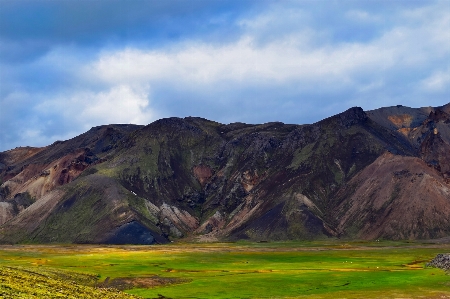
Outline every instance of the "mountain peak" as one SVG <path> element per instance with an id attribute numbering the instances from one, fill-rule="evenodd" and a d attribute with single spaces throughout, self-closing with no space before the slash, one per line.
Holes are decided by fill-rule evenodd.
<path id="1" fill-rule="evenodd" d="M 360 107 L 353 107 L 349 109 L 340 114 L 339 115 L 341 121 L 344 126 L 348 127 L 356 124 L 365 122 L 367 120 L 367 116 L 363 109 Z"/>

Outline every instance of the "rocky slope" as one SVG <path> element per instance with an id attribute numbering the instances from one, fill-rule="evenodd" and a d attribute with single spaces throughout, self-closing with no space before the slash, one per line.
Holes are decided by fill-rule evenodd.
<path id="1" fill-rule="evenodd" d="M 0 177 L 2 183 L 0 189 L 0 225 L 35 201 L 39 199 L 51 190 L 70 182 L 79 176 L 85 169 L 94 164 L 103 162 L 107 156 L 112 154 L 120 139 L 132 131 L 136 130 L 140 126 L 130 125 L 112 125 L 93 128 L 89 131 L 68 141 L 58 141 L 49 146 L 42 148 L 33 148 L 29 147 L 19 148 L 0 153 Z"/>
<path id="2" fill-rule="evenodd" d="M 444 237 L 450 235 L 450 195 L 449 190 L 450 160 L 450 104 L 442 107 L 428 108 L 389 107 L 366 112 L 356 107 L 311 125 L 290 125 L 277 122 L 258 125 L 235 123 L 226 125 L 200 118 L 174 118 L 162 119 L 143 127 L 127 125 L 114 125 L 98 127 L 68 141 L 55 143 L 45 148 L 20 148 L 0 153 L 0 176 L 2 180 L 0 198 L 0 242 L 138 243 L 143 244 L 161 243 L 180 238 L 204 240 L 233 240 L 240 239 L 263 240 L 311 239 L 331 237 L 408 239 Z"/>

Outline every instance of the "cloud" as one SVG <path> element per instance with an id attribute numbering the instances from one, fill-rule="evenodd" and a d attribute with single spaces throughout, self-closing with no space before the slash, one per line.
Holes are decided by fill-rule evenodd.
<path id="1" fill-rule="evenodd" d="M 89 76 L 97 77 L 104 82 L 112 83 L 123 82 L 148 82 L 160 80 L 176 80 L 177 84 L 214 84 L 218 82 L 244 82 L 258 85 L 262 83 L 271 85 L 284 84 L 291 81 L 314 82 L 322 82 L 345 84 L 350 74 L 356 71 L 362 71 L 367 68 L 373 70 L 393 66 L 395 51 L 383 49 L 376 45 L 365 45 L 351 44 L 334 47 L 317 48 L 305 52 L 297 42 L 303 38 L 294 34 L 281 40 L 276 40 L 262 47 L 255 46 L 253 38 L 247 36 L 232 44 L 213 46 L 201 43 L 197 44 L 187 44 L 173 51 L 148 51 L 137 49 L 127 49 L 103 55 L 96 61 L 87 67 L 85 71 Z"/>
<path id="2" fill-rule="evenodd" d="M 42 114 L 56 114 L 65 119 L 69 120 L 80 128 L 86 130 L 93 126 L 116 123 L 147 124 L 155 119 L 155 113 L 149 108 L 149 89 L 144 87 L 134 87 L 127 85 L 118 85 L 110 88 L 109 90 L 98 92 L 87 91 L 75 92 L 69 96 L 59 95 L 53 99 L 46 100 L 36 106 L 36 111 Z"/>
<path id="3" fill-rule="evenodd" d="M 441 92 L 448 91 L 450 84 L 450 69 L 445 70 L 447 71 L 437 71 L 427 78 L 422 81 L 422 86 L 426 91 L 433 92 Z"/>

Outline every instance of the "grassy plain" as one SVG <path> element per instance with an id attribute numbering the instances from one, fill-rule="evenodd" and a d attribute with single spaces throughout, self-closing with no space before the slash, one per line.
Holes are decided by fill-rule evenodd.
<path id="1" fill-rule="evenodd" d="M 48 246 L 29 245 L 0 247 L 0 273 L 6 277 L 8 271 L 18 271 L 24 273 L 33 273 L 63 282 L 70 282 L 72 286 L 87 287 L 89 292 L 99 291 L 108 292 L 104 288 L 113 287 L 144 298 L 334 298 L 450 298 L 450 276 L 438 269 L 424 267 L 425 263 L 439 253 L 450 252 L 450 244 L 444 245 L 395 242 L 360 242 L 346 243 L 334 241 L 316 242 L 248 243 L 175 244 L 156 246 L 94 246 L 88 245 Z M 115 293 L 106 293 L 98 298 L 123 298 Z M 6 278 L 0 281 L 0 293 L 5 292 Z M 45 292 L 57 292 L 50 287 Z M 37 295 L 22 298 L 41 298 Z"/>

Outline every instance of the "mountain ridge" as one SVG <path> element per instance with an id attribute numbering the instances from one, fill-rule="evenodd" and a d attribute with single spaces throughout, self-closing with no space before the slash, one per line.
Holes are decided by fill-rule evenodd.
<path id="1" fill-rule="evenodd" d="M 98 126 L 72 139 L 41 148 L 24 147 L 0 153 L 0 243 L 28 242 L 107 243 L 162 243 L 182 238 L 203 241 L 248 239 L 259 240 L 315 239 L 331 237 L 407 239 L 447 237 L 450 233 L 450 224 L 443 213 L 428 212 L 427 206 L 433 206 L 435 210 L 450 211 L 449 179 L 450 171 L 450 103 L 441 107 L 413 108 L 401 106 L 387 107 L 365 112 L 358 106 L 310 125 L 284 124 L 280 122 L 257 124 L 232 123 L 227 125 L 197 117 L 160 119 L 146 126 L 124 125 Z M 412 178 L 422 182 L 425 177 L 433 187 L 409 185 Z M 396 233 L 390 215 L 405 222 Z M 379 229 L 369 229 L 374 217 L 382 217 Z M 361 188 L 372 189 L 373 197 L 361 197 Z M 437 199 L 431 200 L 425 188 L 434 188 Z M 383 214 L 377 204 L 386 201 L 384 208 L 392 212 Z M 405 209 L 410 202 L 419 208 L 410 208 L 409 216 Z M 390 190 L 389 196 L 380 191 L 383 185 Z M 368 203 L 375 204 L 376 209 L 363 209 Z M 371 180 L 370 173 L 377 173 L 378 180 Z M 427 198 L 422 203 L 413 196 Z M 408 202 L 406 194 L 415 198 Z M 406 190 L 415 190 L 415 196 Z M 409 174 L 403 177 L 394 173 Z M 384 179 L 393 176 L 389 182 Z"/>

